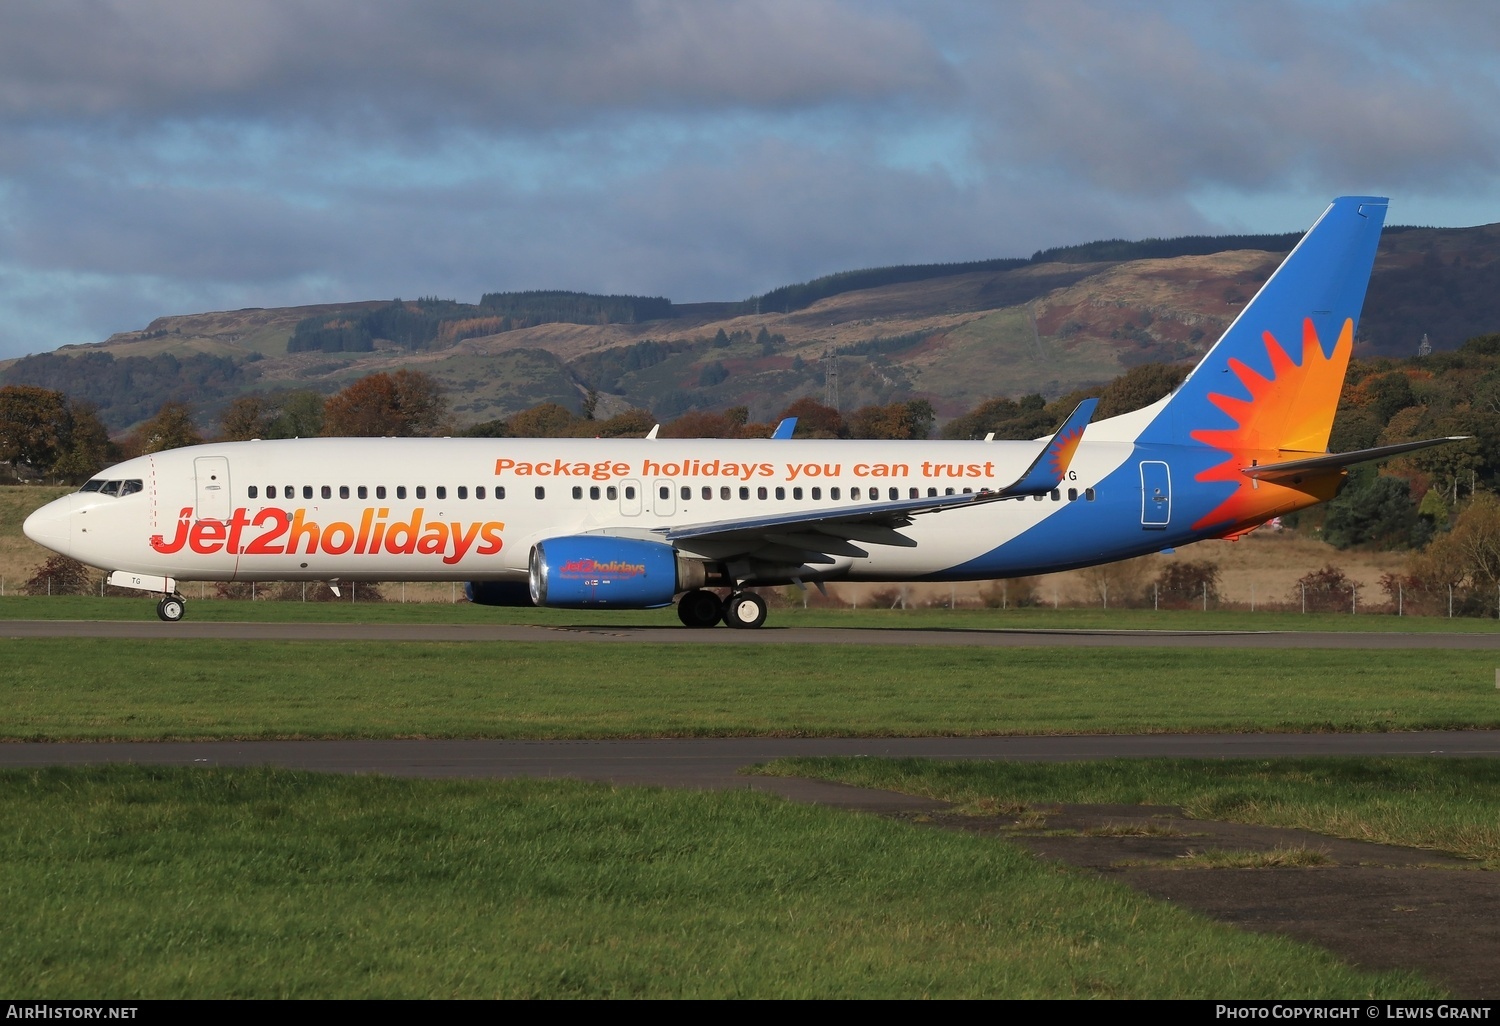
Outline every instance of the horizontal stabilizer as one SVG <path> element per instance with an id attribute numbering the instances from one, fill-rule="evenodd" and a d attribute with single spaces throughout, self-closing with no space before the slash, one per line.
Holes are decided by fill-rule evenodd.
<path id="1" fill-rule="evenodd" d="M 1449 436 L 1341 453 L 1320 455 L 1281 463 L 1260 465 L 1243 468 L 1241 472 L 1248 477 L 1259 479 L 1275 479 L 1317 470 L 1340 469 L 1361 463 L 1377 461 L 1403 453 L 1457 441 L 1463 441 L 1470 436 Z"/>

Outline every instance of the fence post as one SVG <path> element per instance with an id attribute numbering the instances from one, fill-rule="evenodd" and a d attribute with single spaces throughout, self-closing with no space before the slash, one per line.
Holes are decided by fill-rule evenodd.
<path id="1" fill-rule="evenodd" d="M 1207 605 L 1206 584 L 1206 580 L 1201 583 L 1202 591 L 1203 609 L 1206 613 Z"/>
<path id="2" fill-rule="evenodd" d="M 1402 583 L 1398 581 L 1398 616 L 1404 616 L 1404 589 Z"/>
<path id="3" fill-rule="evenodd" d="M 1448 618 L 1453 618 L 1453 587 L 1450 583 L 1448 587 Z"/>
<path id="4" fill-rule="evenodd" d="M 1253 583 L 1251 585 L 1251 613 L 1255 611 L 1256 606 L 1255 587 Z"/>
<path id="5" fill-rule="evenodd" d="M 48 578 L 48 597 L 51 597 L 52 593 L 52 578 L 50 575 Z M 1451 601 L 1450 604 L 1451 607 Z"/>
<path id="6" fill-rule="evenodd" d="M 1107 610 L 1108 607 L 1107 602 L 1107 581 L 1101 583 L 1101 590 L 1103 602 L 1103 609 Z"/>
<path id="7" fill-rule="evenodd" d="M 1351 586 L 1351 615 L 1357 615 L 1357 586 Z"/>
<path id="8" fill-rule="evenodd" d="M 1153 582 L 1153 611 L 1159 611 L 1159 582 Z"/>
<path id="9" fill-rule="evenodd" d="M 1002 610 L 1008 610 L 1008 579 L 1002 580 Z"/>
<path id="10" fill-rule="evenodd" d="M 1306 606 L 1306 583 L 1301 583 L 1301 599 L 1302 613 L 1305 615 L 1307 611 Z"/>

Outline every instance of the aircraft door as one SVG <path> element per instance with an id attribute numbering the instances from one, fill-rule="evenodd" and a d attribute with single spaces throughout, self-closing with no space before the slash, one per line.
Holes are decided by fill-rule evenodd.
<path id="1" fill-rule="evenodd" d="M 226 457 L 199 457 L 194 460 L 196 483 L 197 519 L 228 520 L 232 514 L 232 500 L 230 489 L 229 469 Z"/>
<path id="2" fill-rule="evenodd" d="M 653 482 L 655 493 L 653 500 L 653 510 L 656 515 L 664 517 L 672 516 L 675 511 L 675 505 L 674 484 L 672 480 L 658 479 Z"/>
<path id="3" fill-rule="evenodd" d="M 641 514 L 643 506 L 640 482 L 633 480 L 621 481 L 620 501 L 622 514 L 626 516 L 637 516 Z"/>
<path id="4" fill-rule="evenodd" d="M 1142 505 L 1141 522 L 1144 529 L 1163 529 L 1169 525 L 1171 510 L 1170 470 L 1167 463 L 1160 461 L 1142 461 L 1140 465 L 1142 488 Z"/>

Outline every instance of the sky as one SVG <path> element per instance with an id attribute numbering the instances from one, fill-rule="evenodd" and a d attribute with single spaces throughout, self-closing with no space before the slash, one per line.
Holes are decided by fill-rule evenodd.
<path id="1" fill-rule="evenodd" d="M 828 273 L 864 267 L 1029 255 L 1038 249 L 1102 239 L 1306 229 L 1335 194 L 1390 195 L 1392 223 L 1456 227 L 1500 221 L 1500 5 L 1480 0 L 1051 0 L 1003 2 L 865 0 L 19 0 L 0 6 L 0 359 L 101 339 L 172 313 L 420 296 L 476 301 L 483 292 L 546 288 L 666 296 L 677 302 L 734 300 Z"/>

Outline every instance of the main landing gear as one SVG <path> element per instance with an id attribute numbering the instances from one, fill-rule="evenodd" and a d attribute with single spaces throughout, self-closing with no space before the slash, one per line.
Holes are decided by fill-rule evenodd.
<path id="1" fill-rule="evenodd" d="M 166 595 L 158 603 L 156 611 L 160 620 L 168 622 L 176 622 L 181 620 L 185 613 L 185 601 L 180 596 L 172 595 Z"/>
<path id="2" fill-rule="evenodd" d="M 767 618 L 767 605 L 760 596 L 750 592 L 733 593 L 727 600 L 721 600 L 714 592 L 699 589 L 685 592 L 678 602 L 678 617 L 685 626 L 695 628 L 706 628 L 722 622 L 731 627 L 748 629 L 761 627 Z"/>

